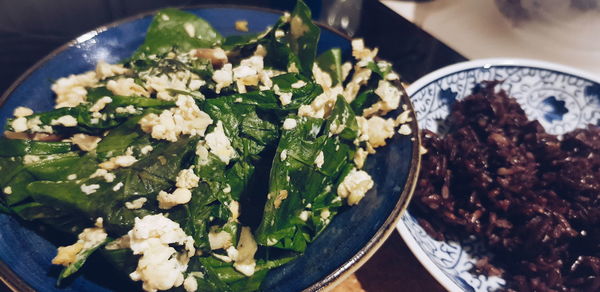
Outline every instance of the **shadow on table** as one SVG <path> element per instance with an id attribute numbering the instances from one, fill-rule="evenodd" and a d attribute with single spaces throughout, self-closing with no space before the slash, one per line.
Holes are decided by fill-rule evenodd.
<path id="1" fill-rule="evenodd" d="M 355 273 L 356 277 L 365 291 L 426 291 L 431 292 L 446 291 L 427 271 L 418 261 L 410 251 L 399 235 L 395 230 L 384 244 L 368 262 Z"/>

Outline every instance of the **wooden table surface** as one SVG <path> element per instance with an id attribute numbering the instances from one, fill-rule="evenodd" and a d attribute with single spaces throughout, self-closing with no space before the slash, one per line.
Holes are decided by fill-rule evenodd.
<path id="1" fill-rule="evenodd" d="M 395 231 L 384 244 L 368 262 L 356 272 L 338 286 L 333 289 L 334 292 L 347 292 L 370 291 L 384 292 L 389 291 L 419 291 L 436 292 L 445 290 L 425 269 L 414 256 L 400 237 L 399 233 Z"/>

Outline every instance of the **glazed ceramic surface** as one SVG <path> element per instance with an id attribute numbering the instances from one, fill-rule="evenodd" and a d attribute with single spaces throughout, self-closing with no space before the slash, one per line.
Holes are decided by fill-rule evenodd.
<path id="1" fill-rule="evenodd" d="M 441 133 L 446 132 L 445 120 L 453 103 L 466 97 L 472 93 L 473 88 L 483 81 L 492 80 L 501 80 L 499 87 L 519 102 L 530 120 L 538 120 L 549 133 L 560 134 L 591 124 L 599 124 L 600 114 L 600 79 L 586 73 L 559 65 L 543 62 L 519 59 L 487 59 L 461 63 L 440 69 L 416 81 L 407 90 L 416 111 L 419 127 Z M 455 241 L 438 241 L 429 236 L 411 213 L 409 208 L 402 218 L 398 225 L 399 232 L 411 250 L 432 275 L 449 291 L 493 291 L 504 285 L 505 281 L 501 278 L 475 274 L 470 272 L 478 258 L 488 254 L 481 242 L 472 238 L 465 238 Z"/>
<path id="2" fill-rule="evenodd" d="M 309 247 L 303 256 L 288 264 L 271 271 L 263 284 L 263 289 L 271 291 L 297 291 L 305 289 L 314 290 L 327 286 L 341 279 L 362 264 L 370 256 L 392 231 L 414 188 L 419 159 L 417 155 L 418 137 L 397 135 L 389 144 L 368 159 L 365 168 L 374 178 L 375 186 L 357 206 L 347 209 L 332 220 L 331 224 Z M 113 64 L 130 56 L 143 40 L 153 15 L 148 14 L 122 21 L 83 35 L 71 43 L 59 49 L 33 67 L 3 96 L 0 112 L 0 122 L 2 126 L 17 106 L 26 106 L 38 111 L 53 109 L 54 97 L 50 89 L 52 82 L 60 77 L 92 70 L 100 59 Z M 106 267 L 94 259 L 84 267 L 82 275 L 60 289 L 54 286 L 59 269 L 50 263 L 56 252 L 55 240 L 50 241 L 12 217 L 0 214 L 0 260 L 9 269 L 0 268 L 0 273 L 6 282 L 16 290 L 32 288 L 38 291 L 101 291 L 124 290 L 130 285 L 126 278 L 114 278 Z M 262 31 L 277 21 L 280 12 L 245 8 L 228 8 L 204 7 L 187 10 L 205 19 L 224 35 L 241 34 L 234 30 L 234 21 L 242 19 L 249 21 L 250 33 Z M 350 55 L 350 42 L 346 37 L 326 28 L 322 28 L 319 44 L 319 52 L 334 47 L 340 47 L 346 56 Z M 416 121 L 410 125 L 416 134 Z M 409 103 L 407 97 L 403 97 L 403 103 Z"/>

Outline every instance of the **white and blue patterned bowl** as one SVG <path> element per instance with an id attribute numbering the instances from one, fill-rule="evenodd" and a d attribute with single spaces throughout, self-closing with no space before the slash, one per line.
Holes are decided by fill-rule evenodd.
<path id="1" fill-rule="evenodd" d="M 600 117 L 600 78 L 565 66 L 544 62 L 520 59 L 487 59 L 461 63 L 446 67 L 429 74 L 412 84 L 407 90 L 415 109 L 420 128 L 442 133 L 446 130 L 443 120 L 448 116 L 451 105 L 471 94 L 473 88 L 482 81 L 491 80 L 504 80 L 499 86 L 519 102 L 530 120 L 538 120 L 549 133 L 560 134 L 591 124 L 598 124 Z M 489 277 L 472 273 L 472 269 L 477 259 L 486 254 L 485 248 L 480 241 L 470 238 L 465 238 L 458 241 L 438 241 L 429 236 L 411 213 L 409 208 L 396 227 L 412 252 L 431 274 L 449 291 L 493 291 L 505 284 L 504 279 L 497 277 Z"/>

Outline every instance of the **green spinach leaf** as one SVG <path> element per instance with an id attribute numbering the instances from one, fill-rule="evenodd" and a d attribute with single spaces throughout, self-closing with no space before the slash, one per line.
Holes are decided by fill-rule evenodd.
<path id="1" fill-rule="evenodd" d="M 144 42 L 133 55 L 133 59 L 138 59 L 143 55 L 147 56 L 155 54 L 158 55 L 165 54 L 175 48 L 184 53 L 196 48 L 208 48 L 220 43 L 223 38 L 209 23 L 193 14 L 175 9 L 168 8 L 160 11 L 154 18 L 146 34 L 146 37 Z"/>

